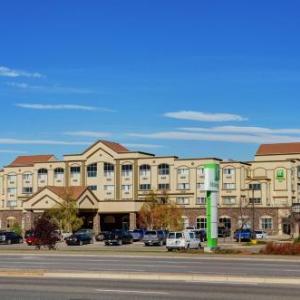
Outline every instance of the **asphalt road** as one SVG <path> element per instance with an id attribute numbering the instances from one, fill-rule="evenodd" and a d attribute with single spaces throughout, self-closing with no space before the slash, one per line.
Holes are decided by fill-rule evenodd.
<path id="1" fill-rule="evenodd" d="M 154 282 L 126 281 L 84 280 L 28 279 L 14 278 L 8 279 L 0 278 L 0 296 L 1 300 L 50 300 L 54 299 L 67 300 L 84 300 L 105 299 L 109 300 L 134 299 L 203 299 L 208 300 L 212 299 L 216 300 L 220 299 L 225 300 L 253 300 L 251 299 L 260 300 L 277 300 L 281 299 L 290 300 L 299 300 L 300 287 L 280 286 L 255 285 L 215 283 L 211 284 L 203 283 L 182 283 L 178 284 L 170 282 Z"/>
<path id="2" fill-rule="evenodd" d="M 260 277 L 266 276 L 271 277 L 293 277 L 300 278 L 300 261 L 278 261 L 274 260 L 272 261 L 257 259 L 215 258 L 197 256 L 193 257 L 175 257 L 169 256 L 165 257 L 145 256 L 136 256 L 96 255 L 59 255 L 39 254 L 34 255 L 0 254 L 0 268 L 17 269 L 22 269 L 26 270 L 39 269 L 50 271 L 70 271 L 89 272 L 93 271 L 100 272 L 132 272 L 136 273 L 140 272 L 194 274 L 251 276 Z"/>

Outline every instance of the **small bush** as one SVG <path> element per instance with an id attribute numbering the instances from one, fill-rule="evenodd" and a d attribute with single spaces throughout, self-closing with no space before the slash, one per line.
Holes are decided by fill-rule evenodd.
<path id="1" fill-rule="evenodd" d="M 297 239 L 296 237 L 293 242 L 295 243 L 293 244 L 297 244 L 300 243 L 300 235 Z"/>
<path id="2" fill-rule="evenodd" d="M 18 222 L 15 222 L 11 228 L 11 232 L 12 231 L 21 236 L 22 234 L 22 229 Z"/>
<path id="3" fill-rule="evenodd" d="M 260 251 L 260 253 L 264 254 L 283 255 L 300 255 L 300 243 L 282 243 L 278 244 L 271 242 L 266 245 L 265 248 Z"/>

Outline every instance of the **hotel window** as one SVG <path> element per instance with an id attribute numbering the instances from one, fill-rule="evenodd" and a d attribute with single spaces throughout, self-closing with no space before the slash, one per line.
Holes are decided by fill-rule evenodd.
<path id="1" fill-rule="evenodd" d="M 144 165 L 146 164 L 142 165 L 139 167 L 140 175 L 141 176 L 149 176 L 151 171 L 151 169 L 150 165 Z"/>
<path id="2" fill-rule="evenodd" d="M 189 203 L 189 198 L 185 197 L 177 197 L 176 200 L 176 204 L 181 205 L 188 205 Z"/>
<path id="3" fill-rule="evenodd" d="M 22 189 L 22 193 L 25 194 L 32 194 L 33 189 L 31 188 L 33 187 L 23 187 Z"/>
<path id="4" fill-rule="evenodd" d="M 104 185 L 104 190 L 107 191 L 114 191 L 114 185 Z"/>
<path id="5" fill-rule="evenodd" d="M 186 190 L 190 189 L 190 184 L 188 183 L 181 183 L 177 184 L 177 189 L 180 190 Z"/>
<path id="6" fill-rule="evenodd" d="M 197 229 L 206 229 L 207 227 L 207 222 L 206 217 L 199 217 L 196 219 L 197 223 Z"/>
<path id="7" fill-rule="evenodd" d="M 228 230 L 232 229 L 231 228 L 231 218 L 227 217 L 222 217 L 220 218 L 219 219 L 219 225 L 224 228 Z"/>
<path id="8" fill-rule="evenodd" d="M 22 179 L 25 181 L 31 181 L 32 179 L 32 174 L 30 173 L 25 173 L 22 175 Z"/>
<path id="9" fill-rule="evenodd" d="M 7 191 L 8 194 L 11 195 L 15 195 L 16 193 L 16 188 L 8 188 Z"/>
<path id="10" fill-rule="evenodd" d="M 188 176 L 189 174 L 189 169 L 187 168 L 180 168 L 177 170 L 177 174 L 179 175 Z"/>
<path id="11" fill-rule="evenodd" d="M 197 189 L 201 191 L 205 190 L 204 189 L 204 183 L 197 183 Z"/>
<path id="12" fill-rule="evenodd" d="M 169 165 L 167 164 L 160 164 L 158 167 L 158 174 L 161 175 L 169 175 L 170 171 Z"/>
<path id="13" fill-rule="evenodd" d="M 92 191 L 97 191 L 97 185 L 92 185 L 88 186 L 88 189 Z"/>
<path id="14" fill-rule="evenodd" d="M 158 184 L 158 190 L 169 190 L 170 189 L 170 185 L 168 184 Z"/>
<path id="15" fill-rule="evenodd" d="M 73 177 L 80 174 L 80 170 L 81 171 L 79 166 L 72 166 L 70 169 L 71 177 Z"/>
<path id="16" fill-rule="evenodd" d="M 110 163 L 104 163 L 104 176 L 106 177 L 110 177 L 114 175 L 114 165 Z"/>
<path id="17" fill-rule="evenodd" d="M 249 204 L 254 204 L 252 203 L 257 204 L 261 204 L 261 198 L 256 197 L 254 198 L 250 198 L 249 200 Z"/>
<path id="18" fill-rule="evenodd" d="M 17 200 L 7 200 L 6 204 L 8 208 L 9 207 L 17 207 Z"/>
<path id="19" fill-rule="evenodd" d="M 95 163 L 88 165 L 87 168 L 87 177 L 97 177 L 97 163 Z"/>
<path id="20" fill-rule="evenodd" d="M 234 175 L 235 173 L 235 169 L 233 168 L 224 168 L 223 170 L 223 174 L 226 175 Z"/>
<path id="21" fill-rule="evenodd" d="M 223 188 L 225 190 L 234 190 L 236 187 L 235 183 L 224 183 Z"/>
<path id="22" fill-rule="evenodd" d="M 64 169 L 62 168 L 58 168 L 54 169 L 54 178 L 57 180 L 62 180 L 64 177 Z"/>
<path id="23" fill-rule="evenodd" d="M 130 192 L 132 188 L 132 185 L 122 185 L 122 190 L 125 192 Z"/>
<path id="24" fill-rule="evenodd" d="M 7 176 L 8 182 L 15 182 L 16 180 L 16 175 L 9 175 Z"/>
<path id="25" fill-rule="evenodd" d="M 199 205 L 205 205 L 206 203 L 206 198 L 204 197 L 197 197 L 196 200 L 196 204 Z"/>
<path id="26" fill-rule="evenodd" d="M 48 172 L 48 170 L 44 168 L 40 169 L 38 171 L 38 179 L 41 180 L 46 180 Z"/>
<path id="27" fill-rule="evenodd" d="M 236 203 L 236 197 L 232 197 L 228 196 L 229 197 L 223 197 L 223 204 L 226 205 L 232 205 Z"/>
<path id="28" fill-rule="evenodd" d="M 203 177 L 205 174 L 204 168 L 203 167 L 199 167 L 197 170 L 198 176 Z"/>
<path id="29" fill-rule="evenodd" d="M 130 177 L 132 174 L 132 165 L 130 164 L 125 164 L 127 165 L 122 165 L 122 176 L 125 177 Z"/>
<path id="30" fill-rule="evenodd" d="M 273 222 L 272 217 L 262 217 L 261 220 L 261 229 L 264 230 L 272 230 L 273 226 Z"/>
<path id="31" fill-rule="evenodd" d="M 259 183 L 252 183 L 254 184 L 249 184 L 249 189 L 252 190 L 261 190 L 261 184 Z"/>
<path id="32" fill-rule="evenodd" d="M 151 190 L 151 185 L 149 184 L 140 184 L 139 188 L 141 189 L 139 190 Z"/>

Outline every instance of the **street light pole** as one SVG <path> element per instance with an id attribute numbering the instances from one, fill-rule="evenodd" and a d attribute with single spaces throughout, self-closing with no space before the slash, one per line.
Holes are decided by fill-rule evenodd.
<path id="1" fill-rule="evenodd" d="M 252 229 L 254 233 L 255 230 L 255 214 L 254 199 L 254 185 L 252 182 Z"/>

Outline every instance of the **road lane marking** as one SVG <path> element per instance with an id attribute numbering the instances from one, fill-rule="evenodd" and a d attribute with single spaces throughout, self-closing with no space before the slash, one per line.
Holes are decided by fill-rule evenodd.
<path id="1" fill-rule="evenodd" d="M 109 289 L 96 289 L 97 292 L 115 293 L 121 293 L 136 294 L 140 294 L 157 295 L 168 295 L 171 293 L 165 292 L 151 291 L 133 290 L 127 290 Z"/>

